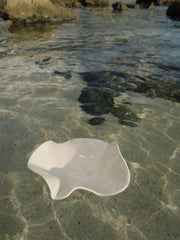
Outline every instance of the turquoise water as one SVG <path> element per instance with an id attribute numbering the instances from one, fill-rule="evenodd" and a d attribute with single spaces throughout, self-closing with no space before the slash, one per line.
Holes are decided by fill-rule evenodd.
<path id="1" fill-rule="evenodd" d="M 93 240 L 151 240 L 180 239 L 179 225 L 180 221 L 180 191 L 179 187 L 180 179 L 180 106 L 179 102 L 180 80 L 180 40 L 180 23 L 167 18 L 165 14 L 166 8 L 162 7 L 151 11 L 145 10 L 129 10 L 121 14 L 113 13 L 110 8 L 102 11 L 74 10 L 79 18 L 74 22 L 61 25 L 46 25 L 30 26 L 26 28 L 14 26 L 8 30 L 0 28 L 0 171 L 0 239 L 5 240 L 67 240 Z M 108 142 L 117 141 L 131 171 L 131 181 L 129 186 L 124 192 L 112 197 L 100 197 L 84 190 L 76 190 L 67 199 L 60 201 L 51 200 L 48 186 L 41 177 L 27 169 L 27 161 L 34 150 L 43 142 L 50 139 L 57 142 L 61 142 L 80 137 L 98 138 Z"/>

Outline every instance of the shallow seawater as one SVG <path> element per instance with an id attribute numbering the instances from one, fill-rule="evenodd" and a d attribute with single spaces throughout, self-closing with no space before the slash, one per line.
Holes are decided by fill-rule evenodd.
<path id="1" fill-rule="evenodd" d="M 79 18 L 73 22 L 60 25 L 44 25 L 24 27 L 11 27 L 9 31 L 0 29 L 0 240 L 57 240 L 61 239 L 84 240 L 151 240 L 180 239 L 179 225 L 180 221 L 180 94 L 180 22 L 172 21 L 165 16 L 166 7 L 158 7 L 154 10 L 129 10 L 121 14 L 115 13 L 110 9 L 100 11 L 74 10 Z M 28 159 L 34 150 L 43 142 L 50 139 L 57 142 L 61 142 L 80 137 L 101 139 L 107 142 L 117 141 L 131 171 L 131 181 L 129 186 L 124 192 L 112 197 L 100 197 L 86 191 L 78 190 L 72 193 L 70 197 L 61 201 L 55 201 L 51 200 L 48 187 L 42 178 L 28 169 L 27 164 Z"/>

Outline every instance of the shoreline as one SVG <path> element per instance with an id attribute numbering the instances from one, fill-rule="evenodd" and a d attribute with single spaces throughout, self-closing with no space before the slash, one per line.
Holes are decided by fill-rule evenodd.
<path id="1" fill-rule="evenodd" d="M 82 4 L 83 1 L 74 0 L 71 4 L 68 0 L 52 0 L 50 1 L 46 0 L 43 3 L 43 0 L 39 0 L 33 4 L 25 3 L 25 2 L 17 5 L 13 3 L 11 6 L 11 0 L 10 0 L 6 6 L 7 1 L 1 1 L 0 10 L 0 18 L 6 20 L 10 20 L 14 23 L 22 24 L 27 25 L 27 24 L 44 23 L 48 22 L 53 23 L 62 23 L 72 21 L 78 17 L 73 13 L 73 9 L 80 9 L 85 10 L 85 9 L 94 11 L 98 10 L 101 11 L 108 8 L 112 8 L 112 11 L 120 13 L 129 9 L 146 9 L 153 10 L 157 6 L 169 6 L 166 12 L 167 16 L 174 20 L 179 20 L 180 2 L 179 0 L 138 0 L 134 3 L 125 3 L 125 1 L 119 1 L 112 3 L 112 1 L 108 0 L 101 1 L 101 4 L 96 3 L 95 5 L 94 0 L 86 0 L 90 2 L 89 4 Z"/>

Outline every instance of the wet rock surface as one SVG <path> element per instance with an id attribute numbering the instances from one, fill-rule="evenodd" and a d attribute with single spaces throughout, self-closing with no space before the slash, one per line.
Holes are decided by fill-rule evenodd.
<path id="1" fill-rule="evenodd" d="M 174 20 L 179 20 L 180 22 L 180 1 L 175 1 L 175 2 L 171 4 L 168 8 L 167 13 L 166 11 L 167 16 Z"/>

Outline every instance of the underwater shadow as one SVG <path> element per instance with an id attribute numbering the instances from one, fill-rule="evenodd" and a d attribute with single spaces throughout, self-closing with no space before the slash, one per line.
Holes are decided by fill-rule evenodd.
<path id="1" fill-rule="evenodd" d="M 102 124 L 105 120 L 104 115 L 110 113 L 114 116 L 117 117 L 120 124 L 125 125 L 132 127 L 136 127 L 137 123 L 140 119 L 136 114 L 129 109 L 127 105 L 131 103 L 125 102 L 119 105 L 115 105 L 114 101 L 114 97 L 119 96 L 123 92 L 129 91 L 143 94 L 144 96 L 153 98 L 158 97 L 172 101 L 180 102 L 180 83 L 178 82 L 156 81 L 158 80 L 151 77 L 145 78 L 133 74 L 121 72 L 105 71 L 99 71 L 97 72 L 85 72 L 80 74 L 87 85 L 81 92 L 78 100 L 81 104 L 81 107 L 84 112 L 93 116 L 93 118 L 88 121 L 89 124 L 94 125 L 98 125 Z"/>
<path id="2" fill-rule="evenodd" d="M 77 100 L 81 103 L 81 107 L 84 112 L 93 116 L 88 122 L 91 125 L 98 125 L 102 124 L 105 120 L 105 119 L 102 115 L 110 113 L 114 116 L 117 117 L 120 124 L 125 125 L 132 127 L 136 127 L 138 125 L 135 123 L 141 119 L 134 113 L 124 104 L 115 106 L 114 100 L 115 94 L 112 93 L 114 92 L 108 92 L 108 90 L 92 87 L 85 87 L 81 92 L 80 96 Z"/>

